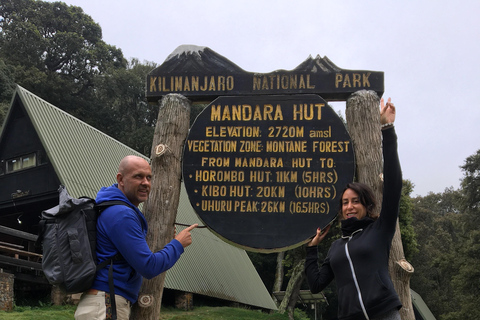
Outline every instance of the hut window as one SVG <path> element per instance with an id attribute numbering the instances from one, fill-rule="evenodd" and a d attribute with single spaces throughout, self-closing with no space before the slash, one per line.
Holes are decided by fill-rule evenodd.
<path id="1" fill-rule="evenodd" d="M 10 173 L 29 168 L 37 166 L 36 165 L 36 155 L 35 153 L 31 153 L 26 155 L 7 160 L 6 163 L 6 173 Z"/>

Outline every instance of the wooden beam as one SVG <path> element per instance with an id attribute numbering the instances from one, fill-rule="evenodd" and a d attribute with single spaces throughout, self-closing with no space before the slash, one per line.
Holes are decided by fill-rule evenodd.
<path id="1" fill-rule="evenodd" d="M 18 255 L 32 257 L 42 258 L 42 254 L 40 254 L 23 250 L 21 250 L 5 246 L 1 245 L 0 246 L 0 251 L 18 254 Z"/>
<path id="2" fill-rule="evenodd" d="M 0 225 L 0 233 L 1 233 L 13 236 L 31 241 L 36 241 L 38 237 L 37 235 L 28 233 L 26 232 L 7 227 L 3 226 Z"/>
<path id="3" fill-rule="evenodd" d="M 0 255 L 0 263 L 4 263 L 10 265 L 33 270 L 42 270 L 42 265 L 41 263 L 29 261 L 21 259 L 17 259 L 10 257 L 2 255 Z"/>

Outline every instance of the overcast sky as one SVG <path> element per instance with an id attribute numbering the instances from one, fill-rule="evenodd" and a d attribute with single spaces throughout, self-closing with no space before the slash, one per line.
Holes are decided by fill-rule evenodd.
<path id="1" fill-rule="evenodd" d="M 458 189 L 463 175 L 460 167 L 468 156 L 473 155 L 480 147 L 480 106 L 478 102 L 480 83 L 480 0 L 435 1 L 335 0 L 328 1 L 316 0 L 245 0 L 174 0 L 66 0 L 66 4 L 79 6 L 102 27 L 104 41 L 121 49 L 125 57 L 154 62 L 160 65 L 177 47 L 184 44 L 207 46 L 249 72 L 270 72 L 280 69 L 291 70 L 310 56 L 326 56 L 339 67 L 345 69 L 383 71 L 385 75 L 385 97 L 391 97 L 397 108 L 396 130 L 399 137 L 399 150 L 404 178 L 414 182 L 413 196 L 441 192 L 450 187 Z M 334 109 L 344 112 L 345 103 L 331 103 Z"/>

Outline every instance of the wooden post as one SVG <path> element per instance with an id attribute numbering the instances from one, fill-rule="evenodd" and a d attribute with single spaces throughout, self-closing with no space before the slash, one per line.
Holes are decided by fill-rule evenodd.
<path id="1" fill-rule="evenodd" d="M 61 305 L 63 305 L 67 297 L 65 290 L 60 287 L 56 285 L 52 285 L 51 290 L 51 303 L 58 306 Z"/>
<path id="2" fill-rule="evenodd" d="M 176 291 L 175 294 L 175 306 L 176 308 L 184 311 L 188 311 L 193 310 L 193 293 L 189 292 L 180 291 Z"/>
<path id="3" fill-rule="evenodd" d="M 357 180 L 370 186 L 372 189 L 378 202 L 378 214 L 381 207 L 383 188 L 383 164 L 381 144 L 381 134 L 379 108 L 379 96 L 373 91 L 362 90 L 353 94 L 347 99 L 346 112 L 346 118 L 348 130 L 355 148 Z M 399 311 L 403 320 L 415 320 L 410 293 L 410 278 L 413 272 L 413 267 L 405 260 L 399 227 L 397 219 L 396 231 L 392 243 L 389 261 L 389 270 L 392 281 L 402 303 L 404 307 Z"/>
<path id="4" fill-rule="evenodd" d="M 381 206 L 383 182 L 382 183 L 383 163 L 383 159 L 381 147 L 381 141 L 379 105 L 379 97 L 375 92 L 362 90 L 353 94 L 347 99 L 346 110 L 346 118 L 348 130 L 351 137 L 355 152 L 356 168 L 356 177 L 357 181 L 367 184 L 371 187 L 378 202 L 376 214 L 379 214 Z"/>
<path id="5" fill-rule="evenodd" d="M 2 268 L 0 271 L 0 310 L 5 311 L 12 311 L 14 303 L 14 275 L 9 273 L 4 273 Z"/>
<path id="6" fill-rule="evenodd" d="M 181 163 L 183 147 L 189 130 L 191 103 L 184 96 L 177 94 L 169 94 L 163 98 L 161 102 L 153 140 L 151 155 L 152 177 L 151 191 L 149 198 L 144 204 L 143 209 L 149 228 L 147 236 L 147 242 L 153 252 L 159 251 L 174 238 L 175 229 L 174 225 L 178 207 L 181 183 Z M 165 273 L 150 280 L 144 279 L 140 292 L 139 300 L 132 310 L 131 319 L 157 320 L 160 316 L 161 303 L 164 285 Z"/>

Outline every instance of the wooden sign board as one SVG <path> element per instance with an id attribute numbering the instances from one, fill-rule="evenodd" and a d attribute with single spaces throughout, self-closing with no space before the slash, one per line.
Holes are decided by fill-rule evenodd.
<path id="1" fill-rule="evenodd" d="M 226 58 L 206 47 L 190 46 L 180 46 L 168 57 L 164 63 L 150 72 L 147 76 L 147 87 L 146 96 L 149 101 L 156 102 L 163 96 L 172 93 L 182 94 L 193 101 L 210 101 L 220 96 L 306 94 L 317 94 L 330 101 L 338 101 L 345 100 L 353 93 L 360 90 L 373 90 L 381 97 L 384 91 L 384 73 L 375 71 L 341 69 L 326 57 L 307 58 L 304 62 L 291 71 L 279 70 L 268 73 L 261 73 L 247 72 Z"/>
<path id="2" fill-rule="evenodd" d="M 249 96 L 219 97 L 206 107 L 193 124 L 184 147 L 183 164 L 183 179 L 191 203 L 200 218 L 209 229 L 228 242 L 250 251 L 269 252 L 282 251 L 302 244 L 315 234 L 317 227 L 323 228 L 336 217 L 340 195 L 346 183 L 353 181 L 354 171 L 354 154 L 351 140 L 342 120 L 319 95 L 279 95 L 275 96 Z"/>

